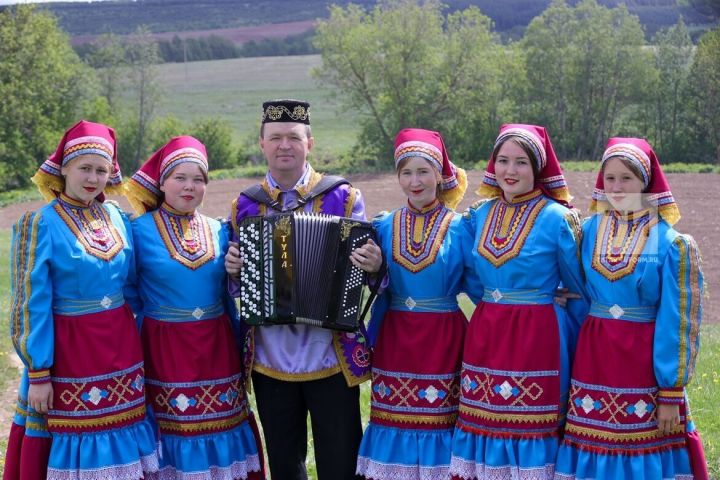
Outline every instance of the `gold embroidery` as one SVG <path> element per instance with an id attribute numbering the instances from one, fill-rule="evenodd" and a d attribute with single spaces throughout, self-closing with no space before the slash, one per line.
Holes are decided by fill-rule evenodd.
<path id="1" fill-rule="evenodd" d="M 602 216 L 596 235 L 591 267 L 610 281 L 615 281 L 633 273 L 646 244 L 651 230 L 658 223 L 658 217 L 647 212 L 643 212 L 627 219 L 622 218 L 613 210 Z"/>
<path id="2" fill-rule="evenodd" d="M 613 432 L 597 429 L 590 427 L 583 427 L 572 423 L 568 423 L 565 428 L 565 432 L 599 439 L 622 442 L 626 442 L 639 441 L 657 438 L 657 429 L 653 428 L 644 431 L 636 432 Z M 672 429 L 670 435 L 684 432 L 684 425 L 679 425 Z"/>
<path id="3" fill-rule="evenodd" d="M 88 254 L 105 261 L 111 261 L 124 247 L 124 241 L 110 219 L 109 214 L 102 205 L 96 203 L 89 207 L 78 208 L 66 200 L 67 208 L 75 211 L 77 217 L 73 218 L 59 200 L 54 206 L 54 210 L 67 226 Z M 102 246 L 112 244 L 106 251 L 89 242 L 88 237 Z"/>
<path id="4" fill-rule="evenodd" d="M 364 374 L 358 377 L 354 375 L 351 368 L 352 368 L 345 356 L 343 346 L 341 342 L 341 338 L 342 332 L 332 331 L 333 345 L 339 365 L 348 386 L 349 387 L 353 387 L 361 384 L 370 379 L 371 375 L 369 367 Z M 372 355 L 368 349 L 368 355 Z M 360 332 L 355 333 L 360 335 Z"/>
<path id="5" fill-rule="evenodd" d="M 351 217 L 356 202 L 357 196 L 357 189 L 350 187 L 348 191 L 348 195 L 345 201 L 345 210 L 344 208 L 345 217 Z"/>
<path id="6" fill-rule="evenodd" d="M 152 214 L 158 231 L 171 257 L 188 268 L 195 270 L 215 258 L 214 240 L 209 223 L 204 216 L 197 214 L 190 218 L 171 213 L 165 213 L 159 209 Z"/>
<path id="7" fill-rule="evenodd" d="M 141 405 L 130 410 L 113 415 L 105 415 L 100 417 L 88 419 L 76 419 L 54 418 L 52 417 L 48 418 L 48 425 L 52 427 L 61 427 L 76 428 L 109 426 L 113 424 L 120 423 L 136 418 L 145 416 L 145 406 Z"/>
<path id="8" fill-rule="evenodd" d="M 449 424 L 454 424 L 457 418 L 457 414 L 451 414 L 434 416 L 428 415 L 417 415 L 397 414 L 383 411 L 373 410 L 371 412 L 371 420 L 374 419 L 385 421 L 393 421 L 401 423 L 438 425 Z"/>
<path id="9" fill-rule="evenodd" d="M 557 413 L 545 414 L 538 414 L 526 413 L 520 414 L 498 413 L 490 412 L 479 408 L 471 407 L 461 403 L 460 406 L 460 413 L 475 417 L 497 421 L 503 421 L 513 423 L 553 423 L 558 421 L 560 417 Z"/>
<path id="10" fill-rule="evenodd" d="M 688 321 L 687 314 L 687 291 L 685 287 L 685 283 L 687 272 L 687 248 L 682 238 L 677 237 L 674 242 L 678 249 L 679 260 L 678 285 L 680 295 L 679 302 L 679 355 L 677 376 L 675 386 L 679 387 L 683 386 L 685 378 L 686 356 L 686 338 L 685 333 Z"/>
<path id="11" fill-rule="evenodd" d="M 225 430 L 237 426 L 246 420 L 248 416 L 247 411 L 243 410 L 233 417 L 226 419 L 210 421 L 204 421 L 188 423 L 184 423 L 166 420 L 159 420 L 158 425 L 161 430 L 188 433 L 203 431 L 218 430 Z"/>
<path id="12" fill-rule="evenodd" d="M 411 272 L 416 273 L 433 264 L 437 256 L 453 217 L 452 212 L 442 207 L 435 212 L 424 215 L 416 215 L 404 207 L 394 213 L 392 241 L 393 261 Z M 422 238 L 416 242 L 418 231 L 422 233 Z"/>
<path id="13" fill-rule="evenodd" d="M 537 217 L 548 201 L 542 198 L 542 191 L 535 190 L 516 199 L 514 203 L 508 203 L 499 198 L 492 206 L 484 223 L 477 248 L 478 253 L 495 267 L 499 267 L 519 255 L 535 223 Z"/>
<path id="14" fill-rule="evenodd" d="M 690 351 L 690 356 L 689 369 L 687 377 L 688 382 L 694 374 L 695 362 L 697 355 L 697 339 L 699 334 L 700 324 L 700 317 L 699 312 L 702 302 L 702 287 L 700 283 L 700 278 L 702 278 L 700 251 L 693 237 L 687 235 L 681 235 L 689 242 L 690 274 L 689 282 L 691 295 L 690 300 L 691 304 L 690 319 L 691 324 L 689 337 Z"/>
<path id="15" fill-rule="evenodd" d="M 38 226 L 41 215 L 30 212 L 24 215 L 17 223 L 15 228 L 19 237 L 13 246 L 16 250 L 13 259 L 14 264 L 12 270 L 15 274 L 14 283 L 15 288 L 14 297 L 14 305 L 12 318 L 13 326 L 13 344 L 19 346 L 20 354 L 28 363 L 29 368 L 33 369 L 34 365 L 27 351 L 27 343 L 31 328 L 30 323 L 29 301 L 32 295 L 31 274 L 35 267 L 35 252 L 37 245 Z M 22 328 L 19 326 L 22 320 Z"/>
<path id="16" fill-rule="evenodd" d="M 289 381 L 305 381 L 326 378 L 342 371 L 340 365 L 338 365 L 314 372 L 300 373 L 290 373 L 277 370 L 255 363 L 252 370 L 275 379 Z"/>

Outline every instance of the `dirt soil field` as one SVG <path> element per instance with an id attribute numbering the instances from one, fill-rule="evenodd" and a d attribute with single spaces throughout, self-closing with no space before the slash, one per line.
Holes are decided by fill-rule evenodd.
<path id="1" fill-rule="evenodd" d="M 720 322 L 720 303 L 716 295 L 720 282 L 720 222 L 717 212 L 713 215 L 707 202 L 712 192 L 716 192 L 720 176 L 713 174 L 669 174 L 668 178 L 680 207 L 682 218 L 676 227 L 679 231 L 693 235 L 700 246 L 702 254 L 707 293 L 704 305 L 704 321 L 710 323 Z M 354 185 L 363 192 L 369 218 L 381 211 L 395 208 L 401 205 L 404 200 L 402 193 L 398 187 L 396 177 L 391 174 L 367 174 L 348 177 Z M 255 182 L 259 179 L 215 180 L 209 185 L 202 212 L 211 216 L 227 216 L 231 200 L 244 188 Z M 587 209 L 596 174 L 587 172 L 578 173 L 570 172 L 566 176 L 572 193 L 576 196 L 573 203 L 583 211 Z M 0 229 L 11 228 L 12 224 L 23 212 L 40 207 L 44 202 L 38 201 L 13 205 L 0 210 Z M 479 185 L 482 177 L 482 172 L 473 171 L 469 173 L 469 184 L 473 190 Z M 469 192 L 459 207 L 460 212 L 478 198 L 474 193 Z M 129 210 L 129 206 L 124 199 L 118 199 L 125 208 Z"/>

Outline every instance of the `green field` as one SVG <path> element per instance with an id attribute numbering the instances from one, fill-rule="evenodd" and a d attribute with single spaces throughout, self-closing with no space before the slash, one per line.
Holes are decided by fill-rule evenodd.
<path id="1" fill-rule="evenodd" d="M 354 144 L 359 130 L 356 113 L 342 112 L 338 100 L 330 98 L 330 91 L 325 87 L 319 86 L 309 73 L 312 68 L 321 65 L 320 55 L 303 56 L 246 58 L 175 64 L 164 64 L 159 66 L 159 82 L 165 94 L 157 114 L 162 115 L 170 114 L 186 122 L 205 117 L 218 117 L 229 120 L 237 132 L 237 139 L 258 138 L 262 101 L 277 98 L 295 98 L 310 101 L 313 133 L 319 153 L 326 151 L 338 152 L 346 150 Z"/>

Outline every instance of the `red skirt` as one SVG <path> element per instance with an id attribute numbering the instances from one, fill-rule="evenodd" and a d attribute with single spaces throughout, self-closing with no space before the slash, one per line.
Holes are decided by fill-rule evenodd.
<path id="1" fill-rule="evenodd" d="M 145 356 L 148 397 L 158 421 L 158 425 L 161 433 L 186 436 L 202 435 L 232 429 L 248 418 L 244 381 L 241 376 L 241 361 L 239 352 L 228 317 L 224 314 L 215 318 L 186 322 L 176 322 L 160 321 L 147 317 L 143 320 L 142 340 Z"/>
<path id="2" fill-rule="evenodd" d="M 385 315 L 373 354 L 371 422 L 392 427 L 416 429 L 450 429 L 455 423 L 460 392 L 459 379 L 463 343 L 467 326 L 467 320 L 461 311 L 437 313 L 431 312 L 411 312 L 390 310 Z"/>
<path id="3" fill-rule="evenodd" d="M 55 433 L 76 433 L 109 430 L 133 424 L 145 418 L 143 360 L 137 327 L 131 309 L 126 304 L 118 308 L 90 314 L 76 316 L 54 315 L 55 340 L 54 363 L 52 371 L 54 409 L 47 417 L 49 431 Z M 93 415 L 93 411 L 112 409 L 113 414 Z M 83 412 L 82 418 L 77 417 L 76 412 Z"/>
<path id="4" fill-rule="evenodd" d="M 559 433 L 561 396 L 560 371 L 562 367 L 560 357 L 560 339 L 558 321 L 552 304 L 535 305 L 497 304 L 481 302 L 473 313 L 465 343 L 461 379 L 462 393 L 460 409 L 460 428 L 470 433 L 492 437 L 530 438 L 554 436 Z"/>
<path id="5" fill-rule="evenodd" d="M 654 322 L 642 323 L 601 318 L 589 316 L 584 323 L 579 336 L 577 352 L 574 362 L 565 442 L 578 448 L 608 454 L 640 454 L 680 447 L 685 449 L 685 404 L 680 407 L 681 425 L 675 432 L 658 439 L 655 419 L 657 390 L 658 388 L 653 365 L 653 345 L 655 330 Z"/>

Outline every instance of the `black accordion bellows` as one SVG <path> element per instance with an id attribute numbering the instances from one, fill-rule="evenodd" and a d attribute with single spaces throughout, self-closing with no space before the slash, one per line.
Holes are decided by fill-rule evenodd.
<path id="1" fill-rule="evenodd" d="M 375 233 L 370 223 L 331 215 L 295 212 L 265 217 L 257 216 L 244 218 L 238 225 L 237 234 L 243 265 L 240 276 L 239 310 L 242 320 L 251 325 L 270 325 L 300 323 L 338 330 L 353 331 L 359 329 L 362 292 L 366 274 L 351 263 L 349 256 L 354 249 L 363 245 L 371 238 L 376 241 Z"/>

